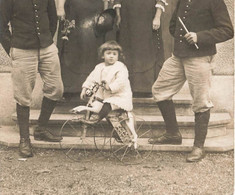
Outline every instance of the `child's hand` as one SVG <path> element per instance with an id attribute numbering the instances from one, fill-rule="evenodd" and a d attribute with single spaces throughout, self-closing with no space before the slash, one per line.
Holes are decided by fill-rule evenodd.
<path id="1" fill-rule="evenodd" d="M 111 90 L 106 81 L 104 80 L 102 81 L 101 82 L 102 88 L 108 91 L 112 91 Z"/>
<path id="2" fill-rule="evenodd" d="M 80 93 L 80 97 L 83 101 L 86 97 L 86 88 L 82 88 L 81 95 Z"/>

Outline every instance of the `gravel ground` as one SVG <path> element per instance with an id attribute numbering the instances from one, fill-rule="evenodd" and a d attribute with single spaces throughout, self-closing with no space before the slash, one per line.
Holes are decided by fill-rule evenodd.
<path id="1" fill-rule="evenodd" d="M 90 159 L 90 162 L 74 162 L 67 158 L 64 153 L 60 150 L 34 149 L 35 157 L 26 160 L 18 158 L 18 148 L 8 148 L 0 145 L 0 163 L 1 167 L 0 186 L 0 195 L 17 194 L 44 195 L 65 194 L 69 195 L 76 194 L 88 194 L 86 195 L 105 194 L 135 195 L 142 194 L 167 195 L 232 195 L 234 190 L 233 187 L 234 170 L 233 172 L 234 159 L 234 155 L 233 151 L 222 153 L 213 153 L 207 154 L 207 157 L 198 163 L 185 163 L 185 153 L 173 152 L 154 152 L 143 164 L 125 166 L 113 159 L 109 159 L 98 156 Z"/>

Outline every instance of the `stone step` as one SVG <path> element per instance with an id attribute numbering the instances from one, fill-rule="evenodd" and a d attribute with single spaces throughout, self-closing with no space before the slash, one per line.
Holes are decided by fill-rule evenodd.
<path id="1" fill-rule="evenodd" d="M 210 122 L 209 121 L 208 132 L 207 137 L 214 137 L 223 136 L 227 134 L 227 130 L 226 126 L 231 120 L 231 116 L 227 113 L 211 113 Z M 141 129 L 152 129 L 153 135 L 156 136 L 164 132 L 165 126 L 162 116 L 156 115 L 136 115 L 136 119 L 138 127 L 139 126 L 141 126 Z M 177 119 L 180 131 L 181 131 L 183 138 L 187 138 L 189 139 L 194 137 L 194 116 L 188 115 L 184 116 L 177 116 Z M 58 133 L 62 126 L 67 120 L 71 119 L 75 119 L 78 117 L 82 117 L 82 114 L 78 115 L 70 114 L 52 114 L 51 118 L 49 122 L 50 125 L 52 130 Z M 30 117 L 30 122 L 32 126 L 36 124 L 39 114 L 39 110 L 31 110 Z M 104 129 L 111 131 L 112 127 L 104 120 L 100 123 L 102 124 Z M 12 118 L 16 121 L 16 114 L 14 114 Z M 80 128 L 81 132 L 82 128 Z M 76 125 L 79 126 L 80 124 Z"/>
<path id="2" fill-rule="evenodd" d="M 133 100 L 134 112 L 139 115 L 159 115 L 161 114 L 156 102 L 155 102 L 153 98 L 133 98 Z M 194 114 L 191 108 L 192 102 L 192 98 L 190 97 L 192 96 L 179 94 L 174 97 L 173 100 L 175 106 L 176 114 L 179 115 L 192 115 Z"/>
<path id="3" fill-rule="evenodd" d="M 160 115 L 160 110 L 159 110 L 157 105 L 153 98 L 133 98 L 133 103 L 134 111 L 136 114 L 143 115 Z M 193 115 L 191 108 L 192 103 L 192 99 L 190 95 L 188 94 L 177 94 L 173 97 L 173 101 L 175 105 L 177 115 Z M 87 103 L 83 101 L 77 96 L 73 97 L 70 101 L 64 102 L 60 102 L 55 109 L 54 113 L 60 114 L 64 113 L 68 113 L 69 110 L 79 105 L 84 105 Z"/>
<path id="4" fill-rule="evenodd" d="M 234 149 L 233 141 L 234 141 L 233 129 L 229 129 L 226 135 L 212 138 L 207 138 L 205 144 L 205 150 L 208 152 L 224 152 L 229 151 Z M 193 144 L 193 139 L 183 139 L 182 145 L 154 145 L 153 147 L 148 143 L 147 139 L 141 141 L 142 145 L 137 150 L 143 150 L 164 151 L 171 151 L 184 152 L 191 151 Z M 19 147 L 19 137 L 18 128 L 15 126 L 2 126 L 0 129 L 0 144 L 10 147 Z M 71 148 L 71 147 L 79 149 L 96 149 L 94 142 L 92 138 L 86 138 L 90 140 L 85 143 L 87 144 L 81 143 L 80 139 L 73 137 L 64 137 L 62 141 L 63 148 Z M 60 149 L 61 148 L 59 143 L 51 142 L 35 141 L 31 135 L 31 141 L 34 148 Z M 107 145 L 106 150 L 110 149 L 110 145 Z"/>

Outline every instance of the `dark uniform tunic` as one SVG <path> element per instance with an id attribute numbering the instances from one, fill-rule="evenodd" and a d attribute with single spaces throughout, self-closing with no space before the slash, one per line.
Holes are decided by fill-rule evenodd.
<path id="1" fill-rule="evenodd" d="M 0 41 L 7 53 L 9 53 L 10 47 L 13 47 L 21 49 L 30 49 L 45 48 L 53 43 L 53 37 L 56 31 L 57 21 L 56 9 L 54 0 L 1 0 L 0 9 Z M 11 22 L 12 32 L 12 36 L 10 32 L 8 24 L 9 20 Z M 31 11 L 34 10 L 34 12 Z"/>
<path id="2" fill-rule="evenodd" d="M 218 43 L 223 42 L 233 37 L 233 29 L 231 21 L 225 4 L 223 0 L 179 0 L 170 22 L 170 27 L 169 29 L 171 34 L 174 38 L 174 55 L 178 57 L 193 57 L 210 56 L 216 53 L 216 48 L 215 44 Z M 198 49 L 193 45 L 188 44 L 184 36 L 186 33 L 179 21 L 177 17 L 180 17 L 189 31 L 190 32 L 196 32 L 198 41 L 197 43 L 200 49 Z"/>

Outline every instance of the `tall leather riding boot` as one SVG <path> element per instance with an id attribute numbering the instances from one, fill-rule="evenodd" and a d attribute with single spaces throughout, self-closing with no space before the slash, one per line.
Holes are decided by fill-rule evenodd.
<path id="1" fill-rule="evenodd" d="M 35 128 L 34 133 L 34 139 L 39 141 L 43 141 L 58 142 L 62 140 L 62 137 L 60 136 L 54 135 L 49 131 L 51 130 L 47 129 L 48 122 L 55 107 L 57 102 L 49 99 L 50 98 L 43 97 L 43 98 L 40 115 L 38 121 L 38 127 Z"/>
<path id="2" fill-rule="evenodd" d="M 16 104 L 17 119 L 19 128 L 20 135 L 20 139 L 19 150 L 20 156 L 27 158 L 27 157 L 31 157 L 33 156 L 31 142 L 30 144 L 29 133 L 29 116 L 30 108 L 27 106 L 22 106 L 18 104 Z"/>
<path id="3" fill-rule="evenodd" d="M 16 105 L 17 119 L 19 127 L 20 134 L 20 138 L 23 138 L 28 139 L 29 137 L 29 116 L 30 108 L 27 106 L 22 106 L 17 103 Z"/>
<path id="4" fill-rule="evenodd" d="M 172 100 L 164 100 L 166 101 L 157 102 L 159 108 L 164 119 L 164 120 L 166 127 L 166 133 L 159 137 L 155 138 L 149 139 L 149 143 L 154 144 L 181 144 L 182 142 L 182 137 L 179 131 L 178 125 L 176 117 L 175 109 L 174 104 Z"/>
<path id="5" fill-rule="evenodd" d="M 50 100 L 49 98 L 43 97 L 41 108 L 40 117 L 39 115 L 38 124 L 40 126 L 47 126 L 49 120 L 54 109 L 56 105 L 57 101 Z"/>
<path id="6" fill-rule="evenodd" d="M 207 110 L 209 111 L 199 113 L 195 113 L 195 133 L 194 146 L 197 147 L 201 148 L 205 146 L 204 145 L 207 133 L 209 120 L 210 118 L 210 110 Z"/>
<path id="7" fill-rule="evenodd" d="M 187 156 L 186 160 L 189 162 L 195 162 L 200 160 L 205 157 L 204 145 L 208 129 L 208 125 L 210 117 L 210 110 L 208 110 L 205 112 L 195 113 L 195 131 L 194 146 L 192 152 Z"/>
<path id="8" fill-rule="evenodd" d="M 157 102 L 159 108 L 164 119 L 164 120 L 166 127 L 166 132 L 173 135 L 178 133 L 179 131 L 178 125 L 176 117 L 175 109 L 174 104 L 172 100 L 164 100 L 166 101 Z"/>

